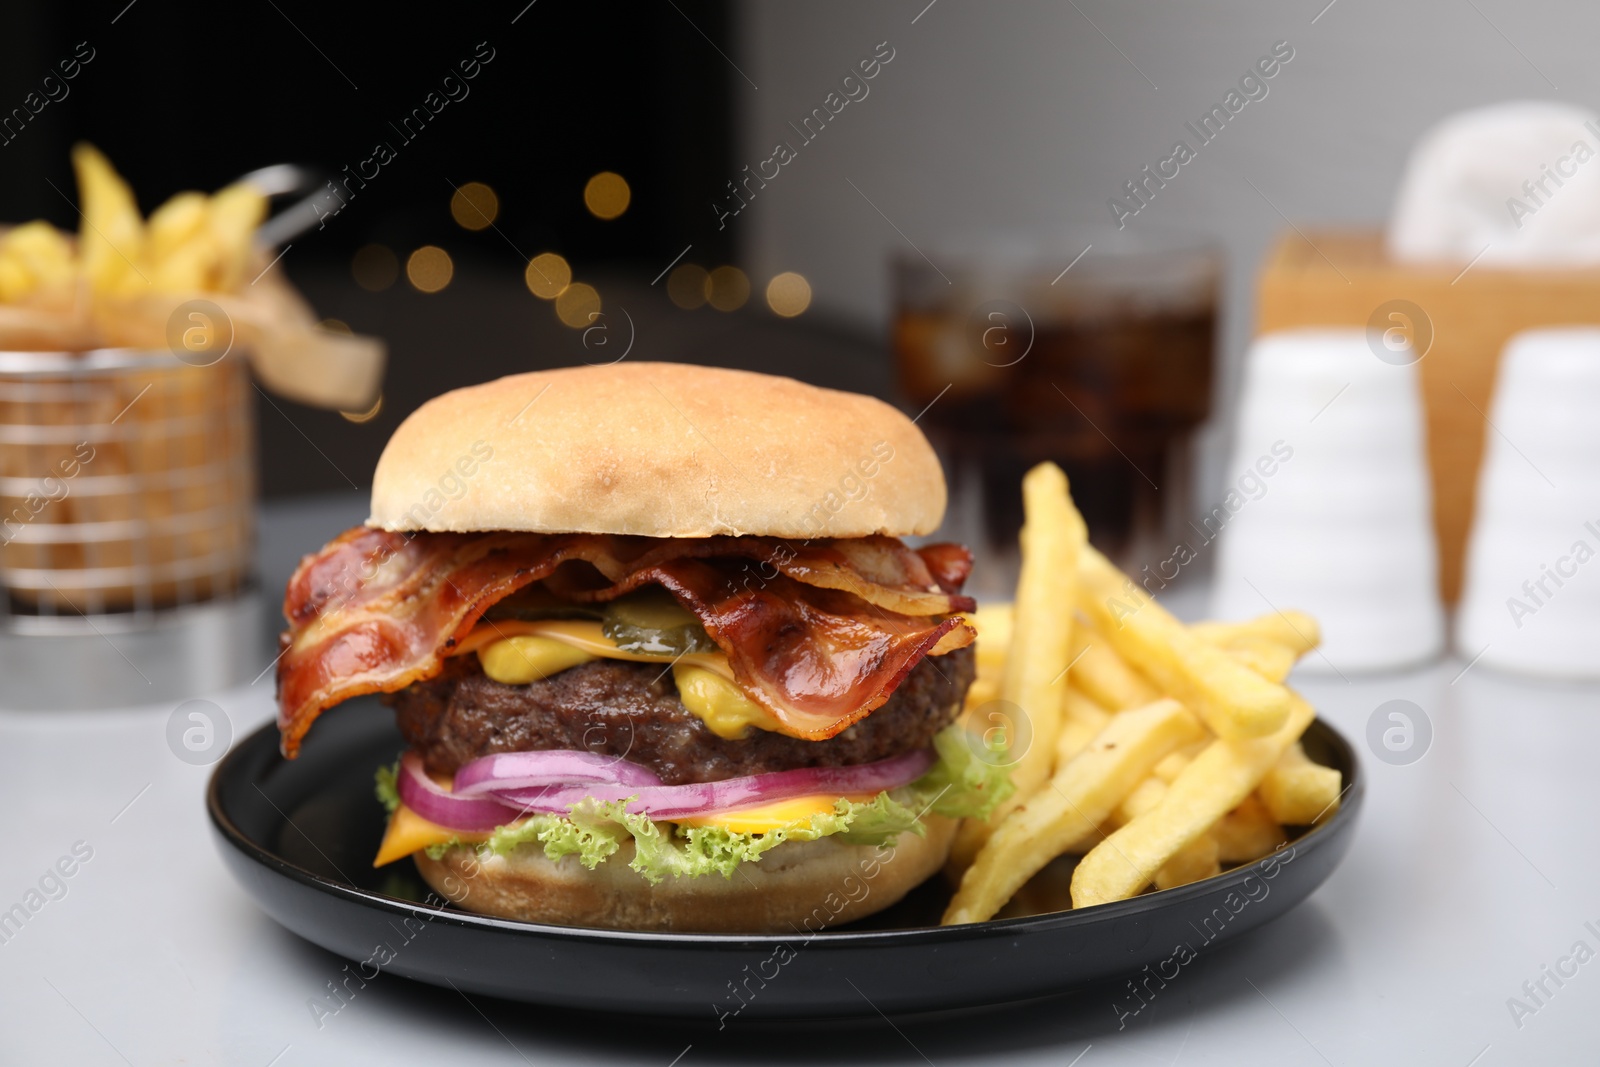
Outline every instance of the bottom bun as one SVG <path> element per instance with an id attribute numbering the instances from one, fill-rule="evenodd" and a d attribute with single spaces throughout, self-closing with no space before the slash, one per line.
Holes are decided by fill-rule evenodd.
<path id="1" fill-rule="evenodd" d="M 667 879 L 653 886 L 628 866 L 634 852 L 631 840 L 591 871 L 569 855 L 553 862 L 539 848 L 525 846 L 508 855 L 481 857 L 468 845 L 452 848 L 436 861 L 420 851 L 413 857 L 422 876 L 437 892 L 468 911 L 531 922 L 633 930 L 758 933 L 823 930 L 865 917 L 894 904 L 944 865 L 955 832 L 954 821 L 931 815 L 924 818 L 925 837 L 909 832 L 882 846 L 849 845 L 831 838 L 780 844 L 755 862 L 741 864 L 730 879 L 717 874 Z"/>

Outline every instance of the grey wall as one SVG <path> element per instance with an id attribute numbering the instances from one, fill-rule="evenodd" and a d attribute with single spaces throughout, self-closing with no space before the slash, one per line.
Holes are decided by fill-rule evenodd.
<path id="1" fill-rule="evenodd" d="M 786 122 L 809 112 L 876 43 L 887 40 L 897 52 L 861 102 L 850 104 L 730 225 L 757 277 L 792 268 L 813 281 L 818 310 L 878 328 L 888 320 L 887 254 L 906 242 L 845 180 L 853 181 L 911 241 L 927 249 L 972 226 L 1103 226 L 1111 219 L 1106 200 L 1143 165 L 1167 156 L 1175 139 L 1277 41 L 1289 41 L 1295 57 L 1210 145 L 1129 224 L 1203 228 L 1221 240 L 1229 256 L 1222 395 L 1232 395 L 1232 368 L 1248 338 L 1254 274 L 1267 243 L 1292 220 L 1299 224 L 1377 222 L 1386 216 L 1411 141 L 1451 111 L 1512 98 L 1558 98 L 1587 105 L 1600 101 L 1600 80 L 1589 58 L 1600 27 L 1600 4 L 1498 0 L 1385 3 L 1369 0 L 1322 1 L 1181 4 L 1073 0 L 984 3 L 960 0 L 873 2 L 815 1 L 745 5 L 734 59 L 759 89 L 738 80 L 743 164 L 765 159 L 775 139 L 795 139 Z M 1217 476 L 1215 439 L 1208 469 Z"/>

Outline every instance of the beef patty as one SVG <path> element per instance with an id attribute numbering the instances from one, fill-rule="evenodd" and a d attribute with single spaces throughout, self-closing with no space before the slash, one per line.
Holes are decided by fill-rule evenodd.
<path id="1" fill-rule="evenodd" d="M 475 655 L 454 658 L 441 675 L 383 698 L 396 710 L 399 728 L 433 774 L 448 776 L 475 758 L 501 752 L 544 750 L 586 750 L 619 757 L 650 767 L 668 784 L 703 782 L 801 767 L 854 765 L 880 760 L 928 745 L 935 734 L 954 719 L 975 673 L 973 650 L 969 647 L 918 662 L 884 705 L 831 739 L 813 742 L 753 728 L 739 741 L 720 738 L 680 703 L 671 672 L 653 664 L 604 659 L 584 663 L 541 681 L 515 686 L 495 682 L 480 671 Z"/>

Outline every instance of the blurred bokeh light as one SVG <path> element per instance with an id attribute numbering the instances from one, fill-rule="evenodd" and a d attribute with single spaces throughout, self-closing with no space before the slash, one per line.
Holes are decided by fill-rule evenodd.
<path id="1" fill-rule="evenodd" d="M 722 311 L 733 311 L 743 306 L 748 300 L 750 293 L 750 283 L 746 274 L 735 266 L 721 266 L 712 271 L 707 279 L 706 292 L 707 301 L 713 307 Z"/>
<path id="2" fill-rule="evenodd" d="M 610 220 L 618 217 L 626 211 L 631 200 L 631 190 L 625 179 L 613 172 L 605 171 L 596 174 L 589 179 L 584 190 L 584 202 L 589 211 L 599 219 Z"/>
<path id="3" fill-rule="evenodd" d="M 415 288 L 424 293 L 434 293 L 442 290 L 449 285 L 453 276 L 454 268 L 450 255 L 438 246 L 426 245 L 413 252 L 407 260 L 406 269 L 408 279 Z"/>
<path id="4" fill-rule="evenodd" d="M 783 317 L 792 317 L 800 315 L 808 308 L 812 298 L 812 291 L 809 282 L 801 275 L 795 272 L 784 272 L 775 276 L 769 281 L 766 291 L 766 300 L 770 310 Z"/>
<path id="5" fill-rule="evenodd" d="M 601 309 L 601 301 L 599 293 L 591 286 L 585 283 L 579 282 L 568 285 L 557 297 L 555 304 L 557 316 L 565 325 L 576 328 L 590 326 Z"/>
<path id="6" fill-rule="evenodd" d="M 542 299 L 555 299 L 572 281 L 572 271 L 564 258 L 554 253 L 540 253 L 530 261 L 524 272 L 525 283 L 530 292 Z"/>
<path id="7" fill-rule="evenodd" d="M 708 274 L 704 268 L 692 263 L 686 263 L 674 268 L 667 281 L 667 291 L 669 298 L 678 307 L 687 310 L 697 309 L 706 303 Z"/>
<path id="8" fill-rule="evenodd" d="M 488 228 L 499 215 L 499 200 L 494 190 L 486 184 L 474 181 L 465 184 L 458 188 L 451 197 L 450 208 L 452 216 L 459 225 L 468 230 L 477 231 Z"/>

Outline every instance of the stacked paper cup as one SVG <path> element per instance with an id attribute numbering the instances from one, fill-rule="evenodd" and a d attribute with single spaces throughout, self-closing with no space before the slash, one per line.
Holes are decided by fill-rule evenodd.
<path id="1" fill-rule="evenodd" d="M 1469 542 L 1464 596 L 1460 611 L 1457 648 L 1462 656 L 1506 669 L 1554 677 L 1600 678 L 1600 328 L 1573 327 L 1527 331 L 1513 338 L 1505 350 L 1490 418 L 1492 427 L 1480 473 L 1475 522 Z"/>
<path id="2" fill-rule="evenodd" d="M 1292 607 L 1312 613 L 1322 622 L 1324 642 L 1320 653 L 1303 661 L 1306 669 L 1343 674 L 1397 668 L 1437 656 L 1444 643 L 1443 614 L 1437 591 L 1436 556 L 1415 354 L 1386 346 L 1361 329 L 1321 328 L 1283 332 L 1258 338 L 1248 354 L 1229 485 L 1219 504 L 1190 527 L 1202 539 L 1221 534 L 1212 613 L 1233 620 Z"/>

